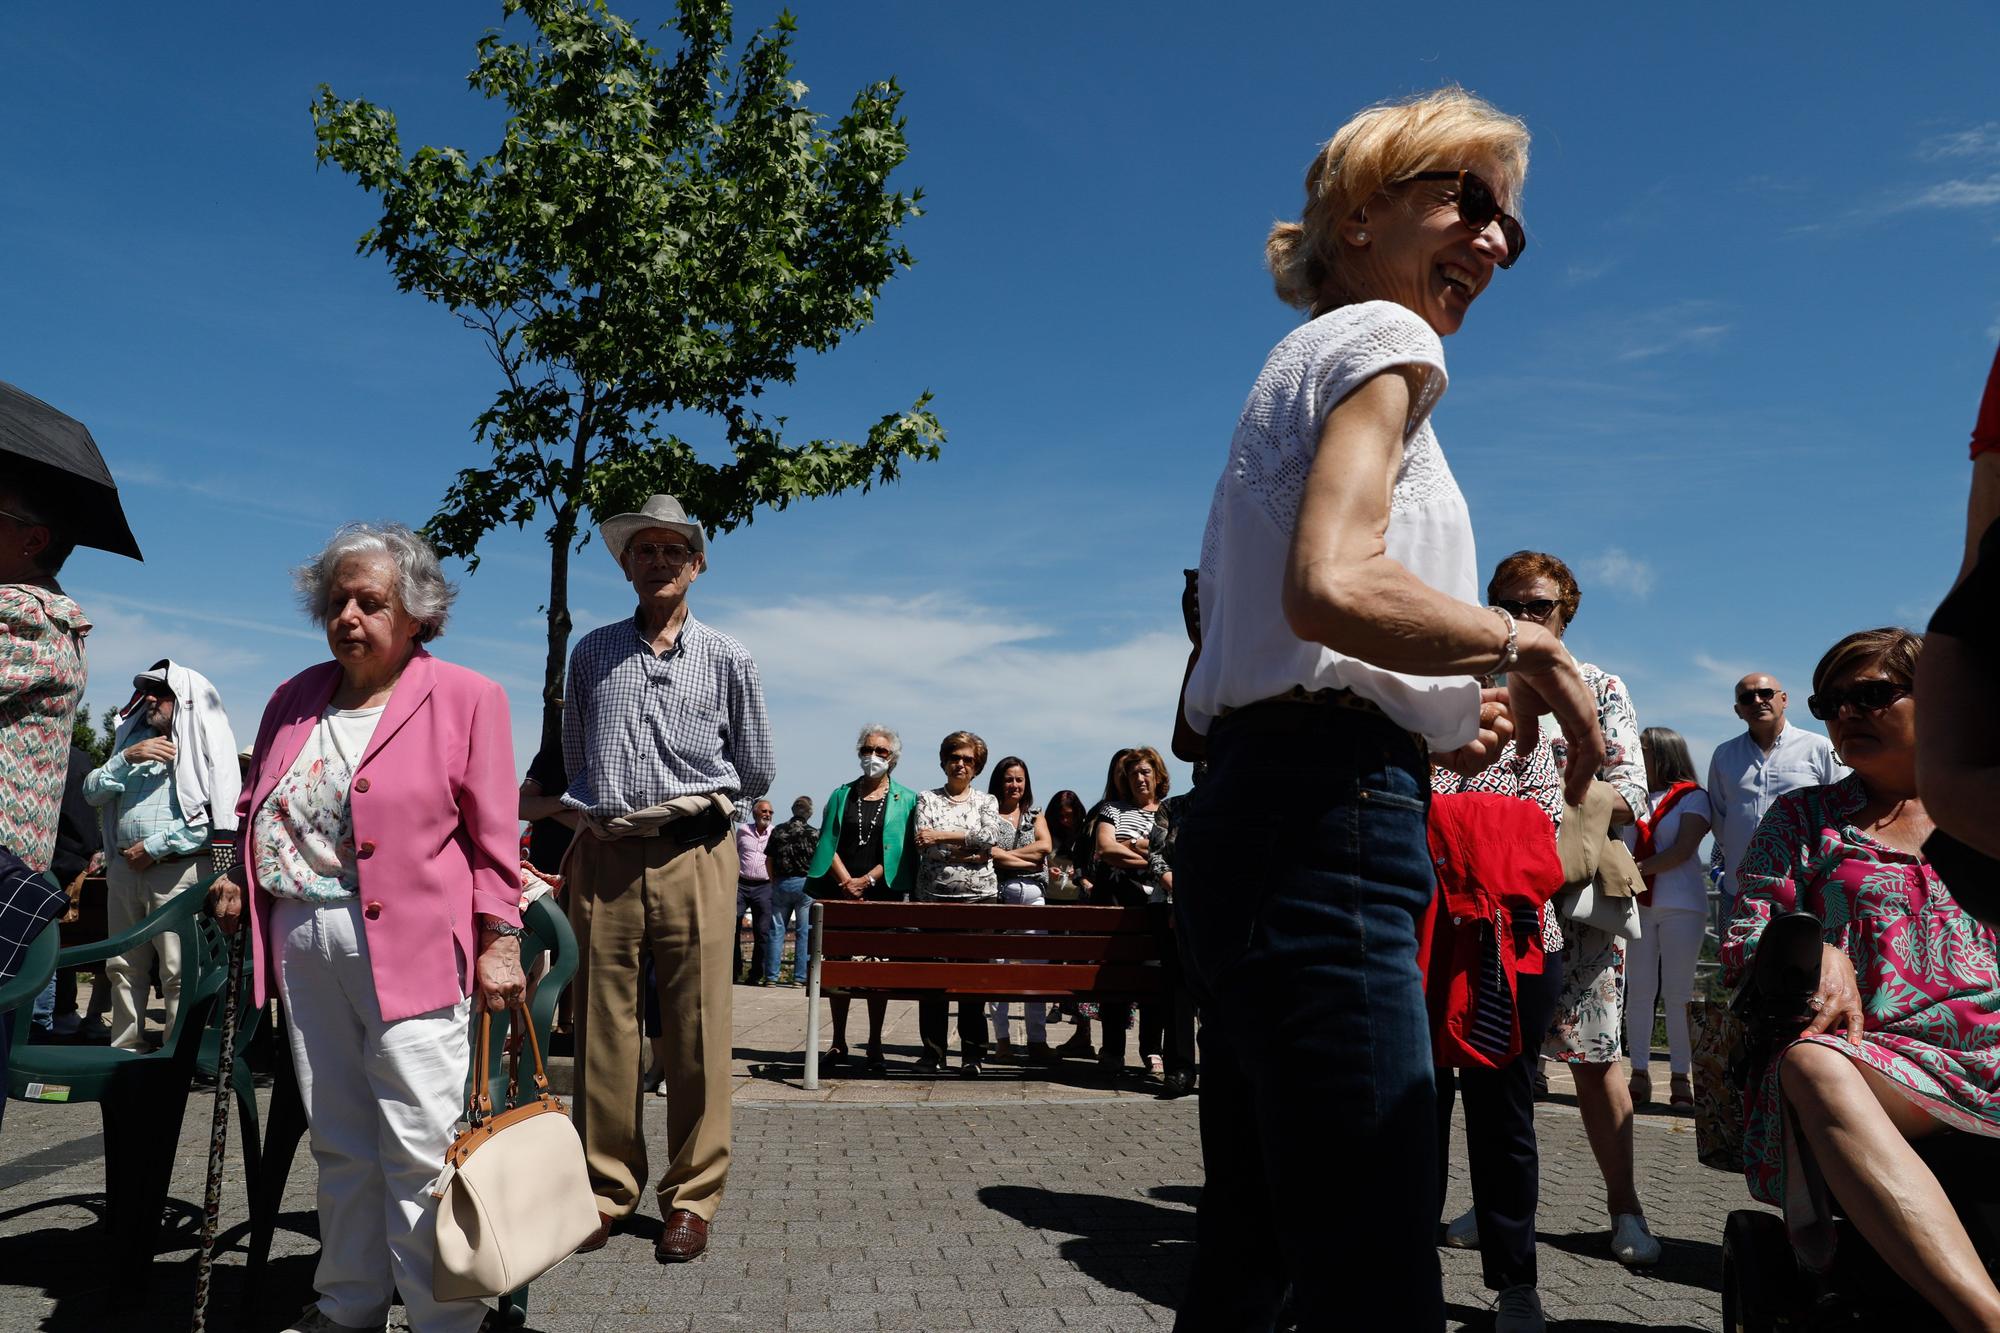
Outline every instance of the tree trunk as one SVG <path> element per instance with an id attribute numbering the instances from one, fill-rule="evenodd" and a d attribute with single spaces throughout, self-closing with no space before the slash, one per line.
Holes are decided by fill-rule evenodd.
<path id="1" fill-rule="evenodd" d="M 567 649 L 573 623 L 567 607 L 567 578 L 569 558 L 577 526 L 577 506 L 574 500 L 560 510 L 549 535 L 552 549 L 548 606 L 548 624 L 541 738 L 541 748 L 560 754 L 562 717 Z"/>
<path id="2" fill-rule="evenodd" d="M 594 427 L 595 394 L 591 386 L 585 385 L 561 504 L 556 507 L 556 519 L 549 533 L 551 545 L 550 587 L 548 605 L 548 641 L 543 698 L 542 747 L 560 753 L 567 650 L 573 623 L 568 610 L 567 579 L 569 561 L 579 523 L 588 446 Z"/>

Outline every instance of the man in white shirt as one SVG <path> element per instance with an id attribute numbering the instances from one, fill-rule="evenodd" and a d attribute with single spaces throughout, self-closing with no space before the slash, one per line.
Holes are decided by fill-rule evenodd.
<path id="1" fill-rule="evenodd" d="M 1718 746 L 1711 760 L 1706 784 L 1713 815 L 1713 829 L 1724 867 L 1722 918 L 1726 922 L 1737 894 L 1736 871 L 1761 820 L 1777 797 L 1798 788 L 1837 782 L 1850 771 L 1838 761 L 1829 738 L 1786 723 L 1787 694 L 1777 679 L 1767 673 L 1752 673 L 1735 686 L 1735 712 L 1747 725 L 1747 732 Z"/>

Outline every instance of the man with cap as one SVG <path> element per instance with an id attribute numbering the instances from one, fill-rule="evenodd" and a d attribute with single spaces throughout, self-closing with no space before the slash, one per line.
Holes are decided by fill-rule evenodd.
<path id="1" fill-rule="evenodd" d="M 214 874 L 211 842 L 224 841 L 235 832 L 241 783 L 237 744 L 216 688 L 202 675 L 165 658 L 133 678 L 134 694 L 124 709 L 108 761 L 84 777 L 83 798 L 102 812 L 106 867 L 107 926 L 114 935 L 133 926 L 188 887 Z M 131 1051 L 145 1050 L 144 1017 L 156 965 L 165 1006 L 164 1025 L 171 1032 L 178 1006 L 182 964 L 179 937 L 165 933 L 108 962 L 113 1047 Z"/>
<path id="2" fill-rule="evenodd" d="M 580 964 L 575 977 L 575 1110 L 602 1224 L 580 1250 L 602 1248 L 615 1224 L 635 1212 L 648 1170 L 641 1119 L 638 993 L 643 955 L 654 958 L 665 1049 L 668 1163 L 656 1187 L 665 1227 L 654 1249 L 660 1262 L 682 1262 L 702 1254 L 726 1178 L 730 1154 L 733 950 L 738 863 L 731 831 L 735 805 L 766 793 L 775 767 L 757 664 L 741 644 L 690 615 L 687 592 L 706 566 L 705 535 L 673 496 L 653 495 L 638 512 L 614 515 L 600 524 L 603 541 L 638 595 L 635 615 L 585 634 L 571 654 L 564 699 L 562 756 L 570 780 L 562 801 L 581 815 L 564 871 Z"/>

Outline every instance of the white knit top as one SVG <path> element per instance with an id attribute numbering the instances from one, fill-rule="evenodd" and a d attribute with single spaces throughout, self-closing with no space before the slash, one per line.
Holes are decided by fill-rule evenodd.
<path id="1" fill-rule="evenodd" d="M 1468 509 L 1429 424 L 1430 412 L 1448 384 L 1439 337 L 1422 319 L 1400 304 L 1375 300 L 1340 308 L 1304 324 L 1273 348 L 1242 409 L 1213 498 L 1203 541 L 1198 583 L 1203 647 L 1187 691 L 1188 719 L 1201 732 L 1221 713 L 1299 688 L 1347 688 L 1379 704 L 1391 718 L 1441 750 L 1459 748 L 1477 732 L 1478 682 L 1470 676 L 1420 677 L 1386 671 L 1293 635 L 1281 610 L 1281 584 L 1306 482 L 1328 412 L 1367 380 L 1394 367 L 1419 367 L 1423 383 L 1412 404 L 1386 532 L 1386 553 L 1429 586 L 1462 601 L 1478 603 L 1477 561 Z"/>

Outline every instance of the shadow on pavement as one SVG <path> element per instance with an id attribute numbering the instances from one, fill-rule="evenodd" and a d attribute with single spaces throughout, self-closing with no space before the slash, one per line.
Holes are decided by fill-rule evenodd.
<path id="1" fill-rule="evenodd" d="M 1714 1242 L 1686 1240 L 1668 1236 L 1659 1236 L 1663 1254 L 1658 1264 L 1642 1271 L 1649 1278 L 1694 1288 L 1719 1295 L 1722 1288 L 1722 1249 L 1719 1239 Z M 1587 1259 L 1610 1261 L 1607 1234 L 1601 1230 L 1566 1234 L 1537 1233 L 1538 1244 Z"/>
<path id="2" fill-rule="evenodd" d="M 1193 1256 L 1194 1216 L 1184 1202 L 1199 1191 L 1190 1187 L 1160 1187 L 1148 1192 L 1162 1203 L 1112 1195 L 1068 1193 L 1018 1185 L 995 1185 L 978 1190 L 981 1203 L 1035 1229 L 1070 1233 L 1073 1237 L 1057 1246 L 1061 1256 L 1098 1283 L 1132 1294 L 1149 1303 L 1171 1309 L 1179 1305 Z"/>
<path id="3" fill-rule="evenodd" d="M 96 1218 L 84 1227 L 45 1228 L 0 1238 L 0 1271 L 15 1275 L 20 1288 L 38 1289 L 55 1307 L 37 1327 L 41 1333 L 100 1333 L 112 1329 L 186 1329 L 193 1311 L 201 1213 L 194 1205 L 169 1197 L 158 1241 L 158 1258 L 142 1273 L 108 1271 L 105 1256 L 105 1201 L 101 1193 L 52 1197 L 0 1214 L 0 1223 L 24 1220 L 41 1210 L 81 1208 Z M 273 1258 L 266 1269 L 260 1310 L 251 1318 L 244 1313 L 249 1225 L 247 1220 L 218 1234 L 209 1297 L 207 1327 L 220 1330 L 244 1329 L 251 1333 L 284 1328 L 312 1294 L 312 1279 L 318 1252 Z M 312 1214 L 280 1216 L 280 1226 L 315 1234 L 316 1220 Z"/>

